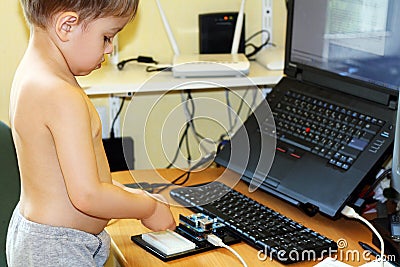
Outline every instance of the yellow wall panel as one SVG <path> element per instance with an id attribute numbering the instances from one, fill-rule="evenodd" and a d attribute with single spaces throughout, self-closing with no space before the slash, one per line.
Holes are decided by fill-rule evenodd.
<path id="1" fill-rule="evenodd" d="M 155 0 L 141 0 L 136 19 L 126 27 L 119 35 L 119 60 L 140 56 L 141 55 L 150 56 L 164 64 L 171 63 L 173 52 L 162 24 L 157 8 Z M 27 45 L 29 34 L 28 28 L 25 23 L 18 1 L 5 0 L 0 2 L 2 13 L 1 20 L 3 27 L 2 39 L 0 43 L 0 119 L 8 123 L 9 94 L 14 73 Z M 239 10 L 241 0 L 193 0 L 189 1 L 179 0 L 160 0 L 182 53 L 198 53 L 198 14 L 216 12 L 230 12 Z M 135 141 L 136 168 L 165 167 L 166 161 L 163 155 L 164 144 L 158 142 L 150 146 L 151 151 L 147 151 L 144 142 L 152 139 L 151 131 L 156 135 L 156 130 L 163 121 L 163 117 L 156 117 L 148 122 L 149 131 L 145 133 L 141 127 L 146 119 L 141 112 L 150 102 L 147 95 L 135 96 L 135 102 L 139 109 L 133 108 L 132 112 L 127 106 L 124 110 L 128 110 L 129 121 L 125 121 L 123 129 L 125 133 L 133 137 Z M 279 45 L 284 46 L 286 21 L 285 0 L 273 0 L 273 19 L 273 42 Z M 247 0 L 245 11 L 246 15 L 246 33 L 247 37 L 261 29 L 261 0 Z M 173 104 L 180 103 L 181 97 L 179 93 L 169 93 L 158 109 L 167 110 Z M 219 132 L 205 121 L 198 122 L 199 132 L 207 133 L 214 138 L 218 137 Z M 197 96 L 208 96 L 224 101 L 224 92 L 222 90 L 213 92 L 196 92 Z M 93 102 L 98 106 L 108 107 L 107 95 L 103 97 L 93 97 Z M 165 144 L 176 144 L 178 135 L 174 132 L 169 133 L 167 131 Z M 227 118 L 225 112 L 215 115 L 225 123 Z M 147 153 L 151 156 L 150 160 L 145 159 Z M 238 101 L 233 101 L 233 106 L 238 105 Z M 183 118 L 183 110 L 179 116 Z M 171 146 L 169 150 L 173 150 L 175 146 Z M 122 116 L 126 116 L 124 111 Z M 193 151 L 197 150 L 194 146 Z"/>

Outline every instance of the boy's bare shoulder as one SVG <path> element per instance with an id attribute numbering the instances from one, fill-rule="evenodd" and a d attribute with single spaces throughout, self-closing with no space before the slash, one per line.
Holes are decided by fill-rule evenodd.
<path id="1" fill-rule="evenodd" d="M 43 89 L 43 93 L 50 97 L 55 102 L 61 101 L 63 104 L 67 101 L 80 101 L 85 100 L 86 95 L 83 90 L 78 84 L 74 84 L 71 82 L 66 81 L 62 79 L 58 79 L 54 77 L 44 84 L 38 85 Z"/>
<path id="2" fill-rule="evenodd" d="M 57 77 L 48 77 L 42 78 L 33 76 L 22 81 L 21 88 L 21 92 L 24 96 L 25 102 L 34 100 L 35 103 L 32 103 L 36 108 L 41 109 L 41 113 L 45 114 L 47 119 L 61 119 L 66 118 L 69 116 L 83 116 L 89 113 L 87 102 L 87 96 L 81 87 L 76 83 Z"/>
<path id="3" fill-rule="evenodd" d="M 33 98 L 36 94 L 38 96 L 38 100 L 42 99 L 46 100 L 49 98 L 56 102 L 59 100 L 61 101 L 60 97 L 65 98 L 63 102 L 66 100 L 76 100 L 81 99 L 85 95 L 82 88 L 78 84 L 74 78 L 70 78 L 69 80 L 57 76 L 52 73 L 46 72 L 38 72 L 37 74 L 31 73 L 24 75 L 23 73 L 18 75 L 15 79 L 18 80 L 19 79 L 18 83 L 20 88 L 21 93 L 31 95 Z"/>

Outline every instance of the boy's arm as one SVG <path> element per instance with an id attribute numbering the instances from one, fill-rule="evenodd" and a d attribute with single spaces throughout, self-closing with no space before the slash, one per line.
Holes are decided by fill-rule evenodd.
<path id="1" fill-rule="evenodd" d="M 62 88 L 56 97 L 52 99 L 53 105 L 51 114 L 48 114 L 48 127 L 52 134 L 61 170 L 63 174 L 68 194 L 71 201 L 74 206 L 81 211 L 92 216 L 103 218 L 131 218 L 144 219 L 152 216 L 155 210 L 161 210 L 160 216 L 168 217 L 169 208 L 165 205 L 145 194 L 134 194 L 110 183 L 105 182 L 101 182 L 98 172 L 99 166 L 97 166 L 96 156 L 92 134 L 92 125 L 95 121 L 91 119 L 89 109 L 84 96 L 77 88 L 72 87 L 70 88 Z M 160 207 L 161 204 L 166 207 Z"/>
<path id="2" fill-rule="evenodd" d="M 132 188 L 128 187 L 121 183 L 115 180 L 112 180 L 112 182 L 114 185 L 119 187 L 126 191 L 134 193 L 144 194 L 145 192 L 143 190 L 139 189 Z"/>

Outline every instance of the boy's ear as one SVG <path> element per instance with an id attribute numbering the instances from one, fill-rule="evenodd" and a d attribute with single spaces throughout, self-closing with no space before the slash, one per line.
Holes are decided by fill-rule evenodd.
<path id="1" fill-rule="evenodd" d="M 70 33 L 76 29 L 79 24 L 79 20 L 78 16 L 76 12 L 63 12 L 58 15 L 56 19 L 56 25 L 55 23 L 56 28 L 55 28 L 57 36 L 59 37 L 61 41 L 68 41 L 70 36 Z"/>

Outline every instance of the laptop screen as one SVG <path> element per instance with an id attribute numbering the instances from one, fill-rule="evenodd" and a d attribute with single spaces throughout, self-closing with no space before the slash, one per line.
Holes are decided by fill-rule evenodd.
<path id="1" fill-rule="evenodd" d="M 294 4 L 290 56 L 290 62 L 302 67 L 309 67 L 326 71 L 332 74 L 346 77 L 393 90 L 397 90 L 400 85 L 400 32 L 397 27 L 400 23 L 400 1 L 393 0 L 293 0 Z"/>

